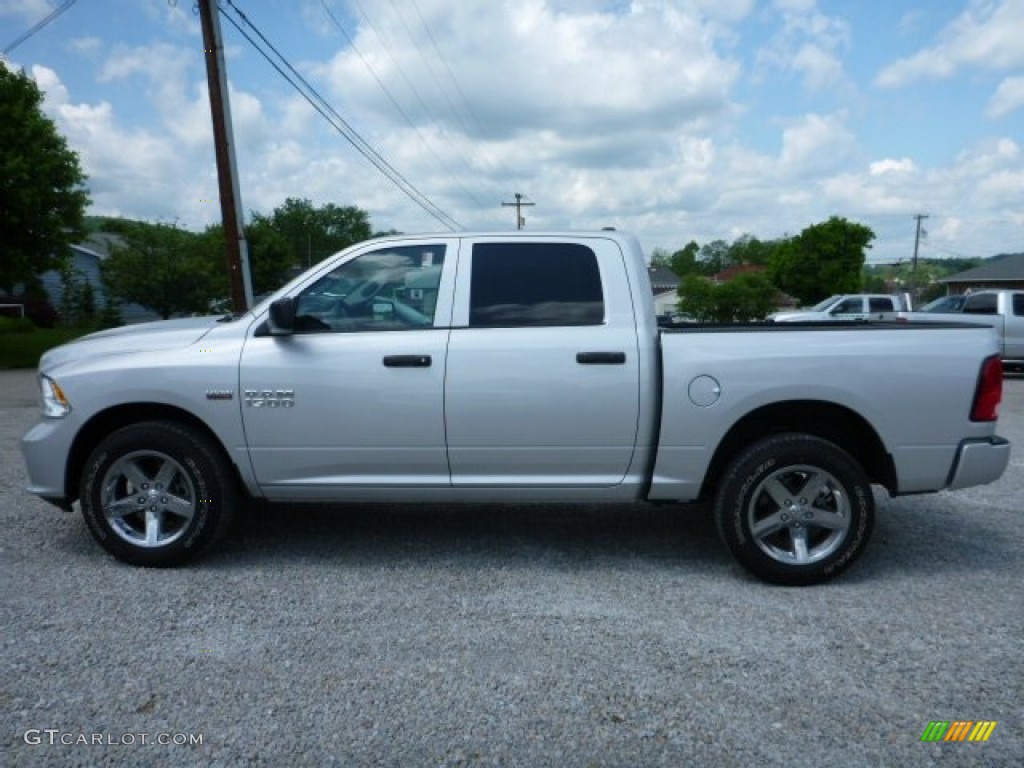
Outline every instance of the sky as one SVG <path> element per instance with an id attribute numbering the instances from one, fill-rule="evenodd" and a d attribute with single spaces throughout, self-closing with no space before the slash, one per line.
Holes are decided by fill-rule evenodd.
<path id="1" fill-rule="evenodd" d="M 868 225 L 877 235 L 868 262 L 897 262 L 914 256 L 916 214 L 924 214 L 921 257 L 985 257 L 1024 248 L 1024 0 L 454 0 L 220 0 L 242 208 L 268 215 L 288 197 L 363 208 L 376 231 L 514 230 L 516 193 L 532 205 L 523 209 L 526 230 L 593 229 L 609 226 L 635 233 L 648 252 L 741 237 L 780 238 L 836 215 Z M 95 215 L 129 217 L 199 229 L 221 218 L 200 21 L 193 0 L 80 0 L 3 57 L 6 66 L 24 69 L 46 94 L 44 108 L 82 160 Z M 5 49 L 64 0 L 0 0 L 0 45 Z M 237 28 L 274 56 L 261 37 L 323 98 L 321 109 L 346 121 L 351 141 L 320 115 Z M 352 142 L 373 152 L 369 161 Z"/>

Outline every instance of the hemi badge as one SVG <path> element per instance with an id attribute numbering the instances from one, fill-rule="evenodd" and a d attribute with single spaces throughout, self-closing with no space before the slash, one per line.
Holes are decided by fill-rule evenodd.
<path id="1" fill-rule="evenodd" d="M 206 390 L 206 399 L 211 400 L 233 400 L 233 390 Z"/>

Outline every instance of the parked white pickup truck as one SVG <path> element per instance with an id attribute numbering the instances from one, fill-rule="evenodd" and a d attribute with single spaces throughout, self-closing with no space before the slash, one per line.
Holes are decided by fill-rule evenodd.
<path id="1" fill-rule="evenodd" d="M 850 566 L 869 540 L 875 515 L 872 483 L 900 495 L 962 488 L 996 480 L 1006 468 L 1011 447 L 995 433 L 1002 378 L 996 337 L 991 328 L 941 325 L 693 326 L 658 331 L 645 259 L 636 239 L 623 233 L 517 233 L 392 237 L 363 243 L 329 258 L 241 317 L 173 320 L 97 333 L 46 353 L 40 363 L 42 419 L 22 440 L 32 492 L 68 510 L 77 499 L 93 536 L 113 555 L 132 564 L 179 565 L 205 550 L 224 532 L 232 516 L 256 501 L 458 501 L 486 506 L 487 501 L 621 501 L 682 502 L 711 499 L 721 537 L 740 563 L 764 580 L 795 585 L 824 581 Z"/>
<path id="2" fill-rule="evenodd" d="M 956 312 L 941 313 L 933 312 L 917 312 L 901 314 L 899 318 L 917 323 L 956 321 L 990 326 L 995 328 L 999 338 L 1001 354 L 1005 368 L 1024 369 L 1024 291 L 1010 290 L 980 290 L 964 296 L 960 310 Z"/>
<path id="3" fill-rule="evenodd" d="M 767 320 L 774 322 L 841 321 L 866 320 L 893 320 L 897 313 L 909 311 L 912 305 L 908 294 L 899 295 L 877 294 L 841 294 L 831 296 L 810 308 L 778 311 L 768 316 Z"/>

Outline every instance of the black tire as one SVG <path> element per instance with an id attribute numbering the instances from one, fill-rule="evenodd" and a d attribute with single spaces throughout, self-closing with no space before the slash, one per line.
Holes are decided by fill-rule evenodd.
<path id="1" fill-rule="evenodd" d="M 230 524 L 238 503 L 238 496 L 231 469 L 219 446 L 197 429 L 174 422 L 155 421 L 126 426 L 103 439 L 89 457 L 83 471 L 80 490 L 80 501 L 84 518 L 93 536 L 112 555 L 129 564 L 154 567 L 168 567 L 180 565 L 199 556 L 223 536 Z"/>
<path id="2" fill-rule="evenodd" d="M 739 454 L 725 472 L 717 493 L 714 512 L 720 537 L 740 564 L 756 576 L 768 582 L 787 585 L 810 585 L 830 580 L 850 566 L 864 550 L 873 530 L 875 513 L 873 493 L 863 469 L 846 451 L 826 440 L 808 434 L 788 433 L 762 439 Z"/>

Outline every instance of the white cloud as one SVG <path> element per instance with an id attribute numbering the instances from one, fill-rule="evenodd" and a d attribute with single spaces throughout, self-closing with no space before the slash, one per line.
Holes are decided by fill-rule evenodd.
<path id="1" fill-rule="evenodd" d="M 840 17 L 824 15 L 818 8 L 816 0 L 776 0 L 773 7 L 781 14 L 783 27 L 768 44 L 757 53 L 759 69 L 791 71 L 802 77 L 805 88 L 813 92 L 844 84 L 845 80 L 843 57 L 850 45 L 850 31 L 848 23 Z"/>
<path id="2" fill-rule="evenodd" d="M 990 100 L 986 110 L 986 116 L 995 119 L 1001 118 L 1024 106 L 1024 77 L 1011 77 L 1003 80 Z"/>
<path id="3" fill-rule="evenodd" d="M 476 119 L 460 119 L 448 98 L 439 92 L 438 80 L 449 81 L 438 61 L 424 60 L 422 52 L 433 48 L 426 39 L 411 40 L 400 19 L 382 10 L 372 30 L 362 25 L 354 42 L 374 73 L 353 50 L 342 50 L 320 73 L 329 80 L 334 96 L 391 121 L 396 113 L 377 79 L 405 106 L 405 112 L 416 125 L 439 122 L 460 133 L 472 133 L 474 139 L 511 137 L 543 127 L 570 136 L 625 130 L 646 122 L 677 125 L 711 119 L 730 108 L 728 94 L 739 73 L 739 63 L 721 55 L 715 50 L 715 26 L 668 3 L 634 4 L 620 16 L 611 12 L 563 13 L 541 0 L 493 3 L 483 13 L 478 6 L 434 1 L 419 3 L 439 49 L 446 53 L 445 67 L 458 75 L 459 86 Z"/>
<path id="4" fill-rule="evenodd" d="M 68 92 L 55 71 L 47 67 L 37 65 L 31 68 L 31 74 L 37 85 L 44 94 L 44 106 L 52 111 L 67 103 L 69 96 Z"/>
<path id="5" fill-rule="evenodd" d="M 76 38 L 71 41 L 71 48 L 80 54 L 90 57 L 98 55 L 104 49 L 104 43 L 101 38 L 94 36 L 87 36 L 85 37 Z"/>
<path id="6" fill-rule="evenodd" d="M 900 59 L 883 69 L 876 79 L 876 85 L 887 88 L 902 87 L 923 79 L 946 79 L 966 67 L 998 71 L 1024 67 L 1024 47 L 1021 43 L 1021 32 L 1024 28 L 1024 0 L 971 0 L 967 9 L 941 31 L 936 45 L 921 50 L 909 57 Z"/>
<path id="7" fill-rule="evenodd" d="M 848 159 L 856 143 L 855 137 L 846 124 L 846 114 L 827 115 L 809 114 L 792 123 L 783 132 L 783 145 L 780 164 L 784 171 L 798 177 L 811 174 L 824 174 L 836 169 Z"/>
<path id="8" fill-rule="evenodd" d="M 871 176 L 879 176 L 890 173 L 910 173 L 915 171 L 916 167 L 914 161 L 910 158 L 905 157 L 898 160 L 888 158 L 880 161 L 872 162 L 869 167 L 869 172 Z"/>

